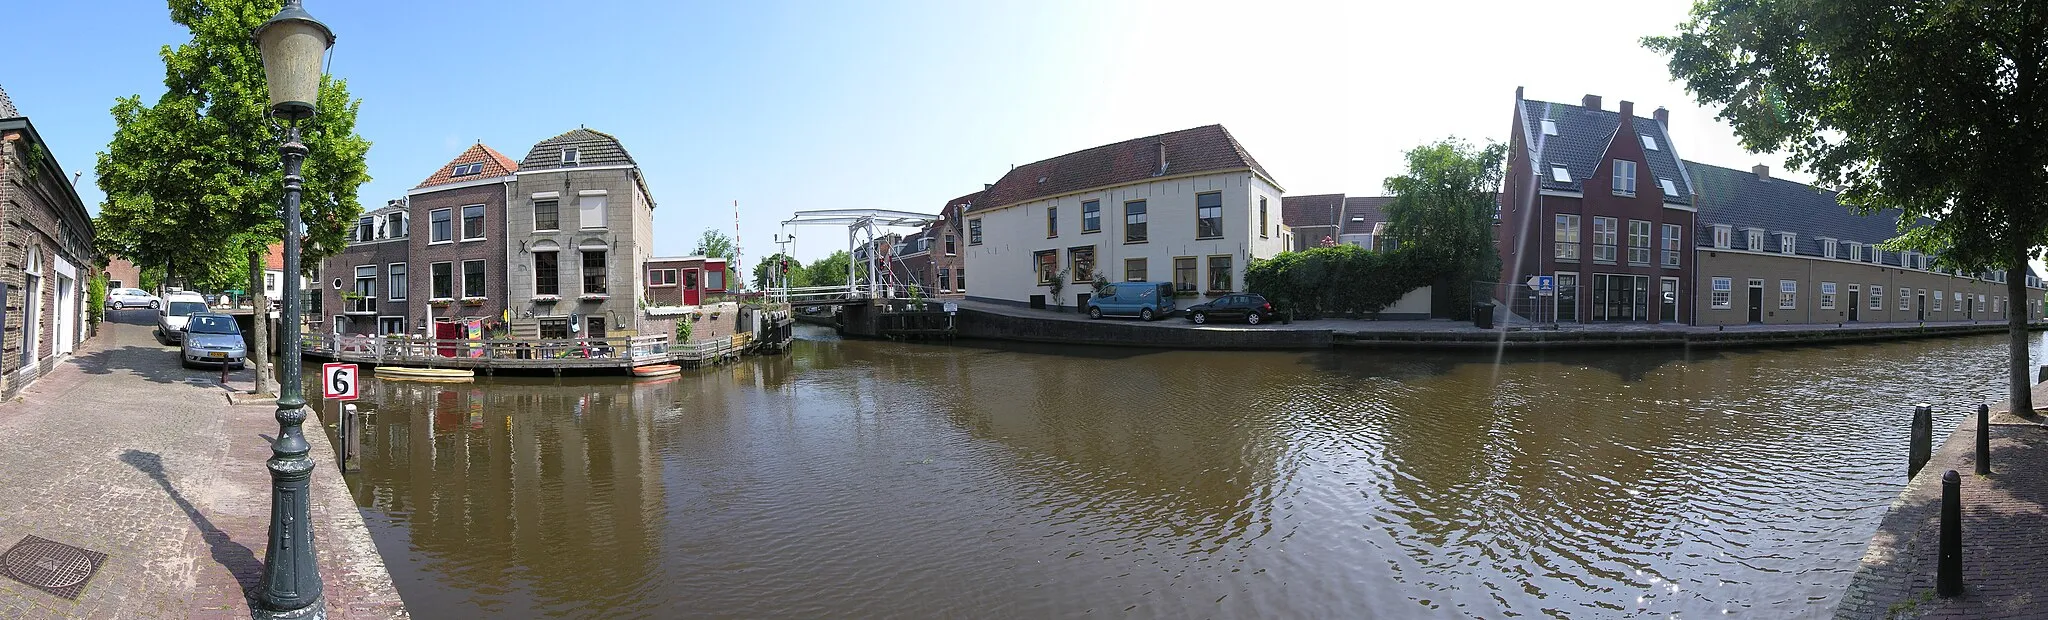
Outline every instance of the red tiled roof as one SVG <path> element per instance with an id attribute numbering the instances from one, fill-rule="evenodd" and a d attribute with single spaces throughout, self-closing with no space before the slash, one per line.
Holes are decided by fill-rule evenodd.
<path id="1" fill-rule="evenodd" d="M 490 178 L 510 175 L 518 170 L 518 164 L 501 153 L 479 142 L 466 150 L 441 168 L 415 188 L 454 183 L 482 178 Z M 483 163 L 482 172 L 478 174 L 455 177 L 453 173 L 456 166 L 472 163 Z"/>
<path id="2" fill-rule="evenodd" d="M 985 191 L 973 210 L 999 207 L 1101 187 L 1135 183 L 1154 177 L 1236 169 L 1250 169 L 1270 180 L 1270 176 L 1221 125 L 1210 125 L 1100 146 L 1016 167 Z M 1165 145 L 1166 170 L 1160 174 L 1159 147 Z"/>
<path id="3" fill-rule="evenodd" d="M 265 260 L 265 268 L 269 270 L 275 270 L 282 271 L 284 264 L 282 252 L 282 242 L 269 244 Z"/>
<path id="4" fill-rule="evenodd" d="M 1282 196 L 1282 220 L 1285 225 L 1292 227 L 1334 226 L 1340 216 L 1345 199 L 1345 194 L 1325 194 L 1317 195 Z"/>

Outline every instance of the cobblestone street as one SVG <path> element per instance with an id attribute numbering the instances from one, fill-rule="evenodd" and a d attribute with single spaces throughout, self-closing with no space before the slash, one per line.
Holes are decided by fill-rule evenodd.
<path id="1" fill-rule="evenodd" d="M 1975 476 L 1975 413 L 1949 436 L 1909 485 L 1882 522 L 1835 617 L 1839 618 L 2048 618 L 2048 538 L 2041 530 L 2048 521 L 2048 426 L 1998 410 L 1991 417 L 1991 476 Z M 1936 592 L 1942 475 L 1947 470 L 1957 471 L 1961 481 L 1964 595 L 1950 599 L 1938 598 Z M 2048 396 L 2048 382 L 2034 386 L 2033 402 L 2039 407 Z M 1905 453 L 1900 453 L 1900 468 L 1905 467 Z"/>
<path id="2" fill-rule="evenodd" d="M 278 432 L 273 405 L 229 405 L 217 371 L 179 368 L 174 350 L 154 340 L 149 311 L 110 312 L 108 323 L 71 358 L 0 408 L 0 507 L 0 549 L 31 535 L 107 554 L 106 560 L 75 602 L 0 577 L 0 618 L 248 618 L 246 594 L 260 580 L 269 507 L 268 440 Z M 314 462 L 312 511 L 328 611 L 338 618 L 404 617 L 404 608 L 333 462 L 333 452 L 314 417 L 306 422 Z M 248 371 L 240 371 L 238 385 L 246 388 Z"/>

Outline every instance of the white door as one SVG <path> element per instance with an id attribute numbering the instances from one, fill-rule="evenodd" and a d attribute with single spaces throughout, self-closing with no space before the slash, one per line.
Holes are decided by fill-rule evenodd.
<path id="1" fill-rule="evenodd" d="M 74 346 L 76 313 L 73 307 L 74 303 L 73 297 L 74 279 L 58 274 L 56 283 L 55 326 L 52 336 L 54 353 L 60 355 L 72 352 Z"/>

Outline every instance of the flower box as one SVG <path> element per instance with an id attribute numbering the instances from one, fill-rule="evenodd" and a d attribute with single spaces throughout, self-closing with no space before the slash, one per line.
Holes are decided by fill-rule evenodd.
<path id="1" fill-rule="evenodd" d="M 560 297 L 557 295 L 537 295 L 532 298 L 533 302 L 546 303 L 553 303 L 559 301 Z"/>
<path id="2" fill-rule="evenodd" d="M 439 307 L 445 307 L 451 305 L 454 301 L 451 299 L 447 299 L 444 298 L 440 299 L 430 299 L 428 303 L 432 306 Z"/>
<path id="3" fill-rule="evenodd" d="M 603 301 L 610 297 L 606 294 L 583 294 L 578 298 L 585 301 Z"/>
<path id="4" fill-rule="evenodd" d="M 484 304 L 487 299 L 482 297 L 466 297 L 461 299 L 462 305 L 473 306 L 479 306 Z"/>

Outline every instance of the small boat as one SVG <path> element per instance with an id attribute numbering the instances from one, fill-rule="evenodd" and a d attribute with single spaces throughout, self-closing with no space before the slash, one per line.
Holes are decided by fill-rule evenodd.
<path id="1" fill-rule="evenodd" d="M 634 376 L 643 378 L 652 377 L 659 377 L 679 374 L 682 370 L 679 366 L 671 364 L 657 364 L 631 368 L 631 371 Z"/>
<path id="2" fill-rule="evenodd" d="M 473 380 L 475 371 L 468 369 L 447 369 L 388 366 L 379 366 L 374 369 L 375 376 L 386 379 L 437 382 L 468 382 Z"/>

